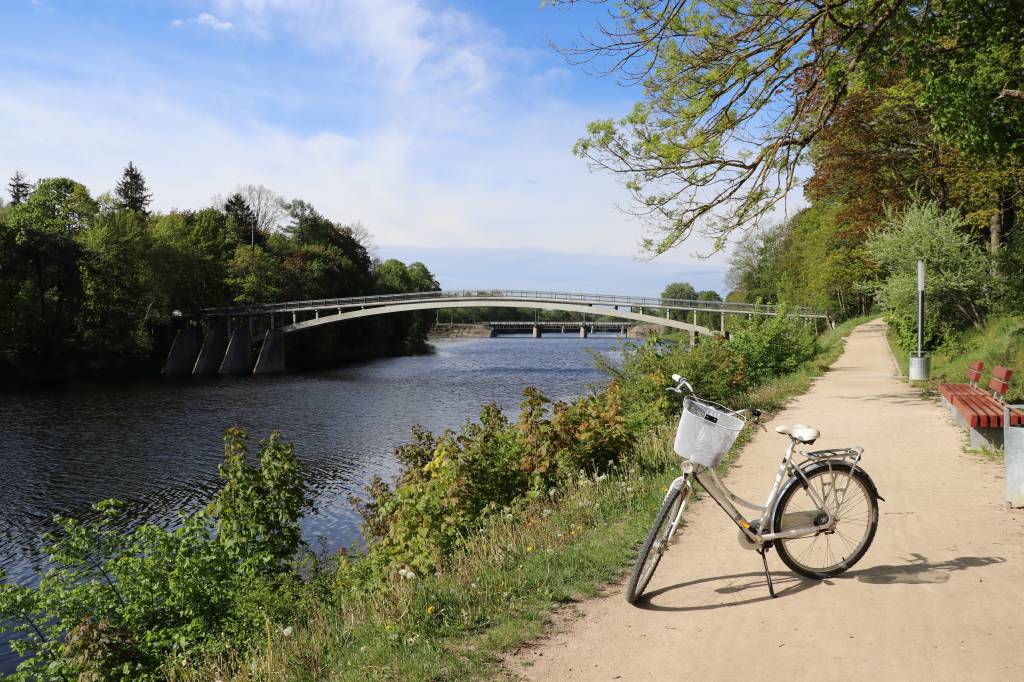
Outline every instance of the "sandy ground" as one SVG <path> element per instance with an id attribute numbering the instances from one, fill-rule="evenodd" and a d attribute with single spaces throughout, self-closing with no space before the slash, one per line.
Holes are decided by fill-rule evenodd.
<path id="1" fill-rule="evenodd" d="M 816 448 L 859 444 L 867 448 L 862 462 L 883 495 L 877 534 L 866 556 L 844 576 L 819 582 L 799 579 L 771 552 L 768 561 L 779 598 L 769 598 L 758 554 L 738 547 L 735 527 L 713 502 L 705 499 L 688 510 L 688 525 L 662 561 L 639 608 L 624 602 L 621 584 L 604 596 L 562 610 L 556 617 L 552 634 L 512 655 L 506 663 L 511 673 L 535 680 L 773 680 L 787 678 L 825 680 L 1024 680 L 1024 511 L 1009 509 L 1002 501 L 1002 465 L 963 452 L 964 437 L 940 405 L 924 400 L 897 379 L 880 321 L 856 328 L 838 362 L 803 396 L 794 401 L 767 426 L 801 422 L 822 430 Z M 760 432 L 729 473 L 726 481 L 736 495 L 762 501 L 787 443 L 785 436 Z"/>

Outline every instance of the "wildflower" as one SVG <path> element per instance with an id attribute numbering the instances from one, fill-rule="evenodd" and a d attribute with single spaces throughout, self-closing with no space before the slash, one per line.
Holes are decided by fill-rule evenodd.
<path id="1" fill-rule="evenodd" d="M 528 546 L 526 549 L 527 553 L 532 553 L 533 549 L 533 547 L 532 546 Z"/>
<path id="2" fill-rule="evenodd" d="M 549 517 L 552 513 L 550 509 L 546 508 L 542 510 L 542 516 L 545 518 Z"/>
<path id="3" fill-rule="evenodd" d="M 399 569 L 398 574 L 403 579 L 414 579 L 418 576 L 411 570 L 406 566 Z"/>
<path id="4" fill-rule="evenodd" d="M 428 616 L 433 614 L 435 610 L 435 609 L 434 605 L 431 605 L 426 608 L 426 613 Z"/>
<path id="5" fill-rule="evenodd" d="M 282 633 L 284 637 L 290 637 L 292 636 L 294 631 L 293 626 L 287 626 L 281 630 L 281 634 Z"/>

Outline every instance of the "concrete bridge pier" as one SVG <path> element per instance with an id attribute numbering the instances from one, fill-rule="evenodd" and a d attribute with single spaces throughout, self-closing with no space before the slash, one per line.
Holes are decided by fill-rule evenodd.
<path id="1" fill-rule="evenodd" d="M 198 328 L 188 327 L 177 332 L 164 366 L 161 373 L 165 375 L 179 375 L 191 373 L 193 367 L 200 352 L 200 334 Z"/>
<path id="2" fill-rule="evenodd" d="M 226 352 L 219 369 L 219 374 L 249 374 L 252 366 L 252 336 L 247 326 L 232 331 L 229 339 Z"/>
<path id="3" fill-rule="evenodd" d="M 579 327 L 579 337 L 582 338 L 587 338 L 589 333 L 587 328 L 584 324 Z"/>
<path id="4" fill-rule="evenodd" d="M 222 329 L 210 327 L 206 330 L 203 340 L 201 349 L 192 370 L 192 375 L 216 374 L 224 357 L 227 344 L 227 333 Z"/>
<path id="5" fill-rule="evenodd" d="M 542 332 L 540 326 L 535 324 L 532 328 L 532 338 L 542 338 Z"/>
<path id="6" fill-rule="evenodd" d="M 272 329 L 266 334 L 252 374 L 278 373 L 284 372 L 286 367 L 285 334 L 281 329 Z"/>

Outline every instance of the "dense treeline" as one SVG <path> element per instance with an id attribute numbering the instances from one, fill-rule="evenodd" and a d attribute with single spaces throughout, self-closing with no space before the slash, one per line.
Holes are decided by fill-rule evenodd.
<path id="1" fill-rule="evenodd" d="M 153 371 L 166 352 L 178 310 L 185 321 L 205 307 L 299 299 L 432 290 L 439 285 L 424 264 L 372 258 L 369 233 L 362 226 L 334 223 L 302 199 L 287 201 L 261 186 L 248 186 L 205 209 L 150 213 L 151 194 L 140 171 L 130 162 L 113 193 L 92 197 L 86 187 L 68 178 L 46 178 L 32 185 L 17 171 L 8 186 L 11 201 L 0 209 L 0 325 L 0 367 L 9 376 L 28 378 L 125 369 Z M 412 352 L 423 346 L 430 320 L 420 314 L 392 315 L 313 331 L 288 340 L 295 348 L 288 361 L 293 364 L 331 362 L 355 357 Z"/>

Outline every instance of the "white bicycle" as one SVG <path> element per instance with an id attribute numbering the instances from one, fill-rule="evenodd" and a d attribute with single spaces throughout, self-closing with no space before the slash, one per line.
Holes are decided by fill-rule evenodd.
<path id="1" fill-rule="evenodd" d="M 765 554 L 774 546 L 783 562 L 793 571 L 812 580 L 833 577 L 846 571 L 864 556 L 874 538 L 878 521 L 878 500 L 882 498 L 872 480 L 859 465 L 864 448 L 854 447 L 803 452 L 796 449 L 798 445 L 812 445 L 820 435 L 817 430 L 804 425 L 780 426 L 775 430 L 791 439 L 764 505 L 753 504 L 731 493 L 714 472 L 746 423 L 747 413 L 759 427 L 761 413 L 756 410 L 734 411 L 698 397 L 687 380 L 674 374 L 675 387 L 667 389 L 686 396 L 674 446 L 675 453 L 683 458 L 683 475 L 673 481 L 639 555 L 625 591 L 626 601 L 634 604 L 645 590 L 682 519 L 696 479 L 739 528 L 738 539 L 742 548 L 756 550 L 761 556 L 770 595 L 776 597 Z M 761 512 L 757 519 L 746 520 L 735 504 Z M 797 454 L 803 459 L 793 462 Z"/>

